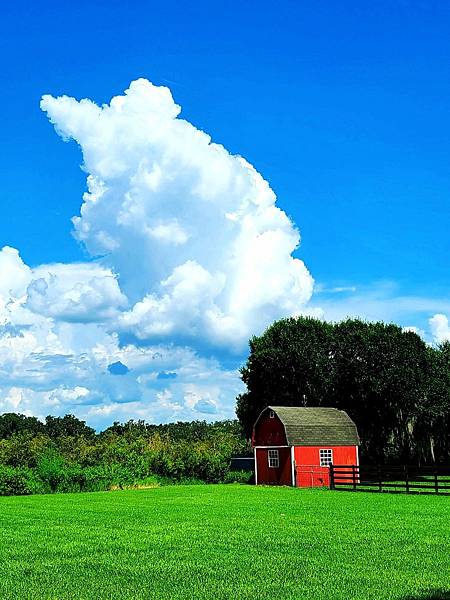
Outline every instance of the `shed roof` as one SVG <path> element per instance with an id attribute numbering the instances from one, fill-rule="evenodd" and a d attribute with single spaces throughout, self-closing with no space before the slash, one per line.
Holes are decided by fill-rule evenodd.
<path id="1" fill-rule="evenodd" d="M 274 411 L 284 425 L 288 445 L 308 445 L 312 446 L 319 445 L 359 445 L 359 439 L 356 426 L 345 411 L 327 407 L 301 407 L 269 406 L 268 409 Z"/>

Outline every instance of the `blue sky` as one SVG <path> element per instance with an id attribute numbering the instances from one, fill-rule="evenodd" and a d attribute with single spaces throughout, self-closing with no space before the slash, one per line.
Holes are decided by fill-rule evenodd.
<path id="1" fill-rule="evenodd" d="M 100 105 L 127 89 L 132 81 L 143 77 L 156 85 L 169 87 L 183 117 L 233 154 L 244 156 L 267 181 L 277 196 L 277 204 L 300 230 L 302 242 L 293 255 L 303 260 L 315 283 L 315 294 L 300 307 L 334 320 L 349 314 L 395 321 L 421 330 L 428 341 L 445 339 L 448 334 L 449 294 L 450 98 L 450 6 L 442 2 L 405 2 L 279 2 L 237 3 L 134 2 L 131 7 L 119 2 L 15 4 L 4 9 L 0 27 L 2 85 L 2 218 L 0 222 L 0 245 L 17 249 L 24 264 L 35 270 L 49 263 L 99 263 L 95 253 L 73 236 L 72 216 L 79 215 L 86 181 L 80 149 L 74 142 L 63 144 L 38 104 L 43 94 L 88 98 Z M 206 415 L 229 415 L 236 386 L 224 365 L 236 365 L 245 358 L 245 348 L 230 353 L 226 343 L 195 329 L 195 337 L 175 325 L 166 339 L 137 325 L 135 309 L 128 330 L 115 331 L 118 346 L 107 360 L 117 363 L 123 344 L 133 344 L 136 352 L 156 344 L 173 344 L 215 364 L 198 367 L 198 374 L 211 369 L 216 391 L 199 391 L 188 374 L 175 392 L 176 380 L 165 380 L 162 366 L 137 408 L 133 403 L 137 378 L 148 375 L 148 366 L 115 376 L 101 368 L 93 376 L 99 389 L 80 392 L 88 401 L 69 404 L 81 382 L 53 380 L 39 386 L 27 380 L 0 380 L 8 397 L 25 411 L 75 411 L 94 422 L 137 415 L 162 420 L 178 415 L 185 419 L 196 415 L 192 407 L 207 407 Z M 105 262 L 100 266 L 118 277 L 118 289 L 108 288 L 108 298 L 114 297 L 114 310 L 128 310 L 152 290 L 133 273 L 121 274 L 125 258 Z M 86 348 L 64 350 L 81 356 L 94 347 L 97 326 L 104 336 L 106 307 L 98 320 L 76 316 L 88 340 Z M 41 304 L 38 310 L 60 330 L 72 322 L 66 309 L 57 315 Z M 145 412 L 159 392 L 184 408 Z M 99 413 L 115 392 L 122 411 L 114 407 Z M 167 364 L 167 372 L 177 371 L 177 362 Z M 13 325 L 31 325 L 23 316 Z M 36 293 L 30 307 L 36 308 Z"/>

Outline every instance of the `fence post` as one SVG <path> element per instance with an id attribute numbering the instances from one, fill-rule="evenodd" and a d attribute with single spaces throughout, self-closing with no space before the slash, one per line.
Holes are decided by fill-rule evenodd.
<path id="1" fill-rule="evenodd" d="M 382 477 L 380 465 L 377 465 L 378 476 L 379 484 L 379 491 L 382 492 Z"/>
<path id="2" fill-rule="evenodd" d="M 438 484 L 438 475 L 437 470 L 435 467 L 434 474 L 435 492 L 438 493 L 439 493 Z"/>
<path id="3" fill-rule="evenodd" d="M 329 475 L 330 485 L 330 489 L 335 489 L 334 474 L 334 469 L 332 464 L 330 464 L 329 467 L 329 471 L 330 471 Z"/>
<path id="4" fill-rule="evenodd" d="M 405 475 L 406 493 L 409 493 L 409 483 L 408 472 L 408 468 L 406 464 L 404 467 Z"/>
<path id="5" fill-rule="evenodd" d="M 352 469 L 353 483 L 353 490 L 356 491 L 356 466 L 354 465 L 352 465 Z"/>

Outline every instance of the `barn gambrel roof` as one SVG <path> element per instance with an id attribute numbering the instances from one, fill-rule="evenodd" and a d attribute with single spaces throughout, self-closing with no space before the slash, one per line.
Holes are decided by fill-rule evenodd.
<path id="1" fill-rule="evenodd" d="M 342 445 L 356 445 L 360 443 L 356 426 L 345 411 L 327 407 L 301 407 L 269 406 L 266 410 L 272 410 L 279 418 L 285 428 L 288 445 L 308 445 L 312 446 L 323 445 L 337 446 Z"/>

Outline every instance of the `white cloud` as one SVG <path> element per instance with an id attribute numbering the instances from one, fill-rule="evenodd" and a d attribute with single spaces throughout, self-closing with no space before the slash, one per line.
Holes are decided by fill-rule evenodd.
<path id="1" fill-rule="evenodd" d="M 242 387 L 236 369 L 226 370 L 215 360 L 202 358 L 192 349 L 169 345 L 157 345 L 141 347 L 131 344 L 121 346 L 118 334 L 112 330 L 115 320 L 102 321 L 103 315 L 98 303 L 90 303 L 99 322 L 91 323 L 81 311 L 90 306 L 78 298 L 75 302 L 84 321 L 68 318 L 64 308 L 67 298 L 65 294 L 92 280 L 93 273 L 98 273 L 100 280 L 115 281 L 110 274 L 92 265 L 93 269 L 69 265 L 65 278 L 63 265 L 51 266 L 50 272 L 56 280 L 51 282 L 59 291 L 60 297 L 53 291 L 42 305 L 36 305 L 33 286 L 35 271 L 40 276 L 48 272 L 48 266 L 28 271 L 16 253 L 11 253 L 15 267 L 29 274 L 15 290 L 16 297 L 4 295 L 0 326 L 0 412 L 14 411 L 43 418 L 48 414 L 74 413 L 100 429 L 116 419 L 143 418 L 158 422 L 177 419 L 228 418 L 233 417 L 234 399 Z M 114 282 L 110 296 L 112 305 L 116 311 L 119 297 Z M 108 367 L 116 362 L 126 366 L 118 377 Z M 50 310 L 43 310 L 53 298 L 56 305 L 50 317 Z M 197 402 L 192 406 L 190 393 L 195 386 Z"/>
<path id="2" fill-rule="evenodd" d="M 101 261 L 119 274 L 120 285 L 133 306 L 119 321 L 122 331 L 127 329 L 140 339 L 189 338 L 194 347 L 199 341 L 238 351 L 244 349 L 250 335 L 260 332 L 275 318 L 300 312 L 311 297 L 313 281 L 303 262 L 291 256 L 299 243 L 299 233 L 284 212 L 277 207 L 275 195 L 261 175 L 241 157 L 230 155 L 224 147 L 211 142 L 211 137 L 179 117 L 180 107 L 175 104 L 169 90 L 142 79 L 133 82 L 123 96 L 114 97 L 109 104 L 99 107 L 89 100 L 77 101 L 73 98 L 44 96 L 41 105 L 63 139 L 76 139 L 82 150 L 89 191 L 85 194 L 80 216 L 74 219 L 76 234 L 92 255 L 106 255 Z"/>
<path id="3" fill-rule="evenodd" d="M 17 249 L 6 246 L 0 250 L 0 297 L 5 301 L 12 298 L 16 298 L 23 294 L 27 285 L 31 278 L 31 269 L 25 265 L 21 258 Z"/>
<path id="4" fill-rule="evenodd" d="M 450 341 L 450 326 L 448 317 L 446 315 L 438 313 L 429 319 L 429 323 L 432 334 L 434 339 L 437 343 L 441 343 L 445 341 Z"/>
<path id="5" fill-rule="evenodd" d="M 405 332 L 409 332 L 417 334 L 417 335 L 427 341 L 428 337 L 428 336 L 426 331 L 415 326 L 404 326 L 406 327 L 402 327 L 402 331 Z"/>
<path id="6" fill-rule="evenodd" d="M 44 96 L 41 105 L 63 140 L 74 139 L 81 147 L 88 184 L 79 215 L 73 219 L 76 235 L 92 257 L 85 263 L 43 265 L 31 268 L 24 263 L 16 249 L 5 247 L 0 252 L 0 412 L 12 410 L 41 417 L 70 412 L 101 428 L 115 420 L 142 419 L 153 421 L 233 418 L 235 397 L 244 388 L 236 368 L 243 359 L 249 337 L 262 332 L 274 319 L 290 315 L 305 314 L 335 320 L 349 315 L 375 319 L 394 320 L 415 314 L 447 312 L 448 304 L 423 298 L 402 297 L 388 286 L 378 285 L 367 291 L 359 286 L 319 287 L 319 306 L 310 303 L 314 281 L 302 261 L 292 257 L 300 242 L 299 231 L 276 203 L 276 196 L 262 176 L 241 157 L 235 156 L 179 116 L 180 107 L 175 104 L 169 90 L 141 79 L 132 83 L 125 94 L 100 107 L 90 100 Z M 448 320 L 438 313 L 429 322 L 437 341 L 448 338 Z M 236 353 L 230 367 L 220 363 L 226 353 L 229 362 L 231 352 Z"/>
<path id="7" fill-rule="evenodd" d="M 96 322 L 112 318 L 117 315 L 119 309 L 127 305 L 127 300 L 120 290 L 116 277 L 110 270 L 94 263 L 58 264 L 44 265 L 33 270 L 33 277 L 27 288 L 27 301 L 25 306 L 35 313 L 61 320 L 87 322 Z"/>

